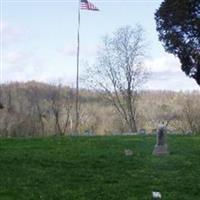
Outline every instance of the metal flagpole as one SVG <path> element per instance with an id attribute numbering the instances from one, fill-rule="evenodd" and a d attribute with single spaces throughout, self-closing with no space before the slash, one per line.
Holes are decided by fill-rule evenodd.
<path id="1" fill-rule="evenodd" d="M 4 107 L 2 101 L 3 85 L 3 1 L 1 0 L 0 5 L 0 12 L 1 10 L 0 14 L 1 12 L 0 17 L 0 27 L 1 31 L 0 36 L 0 46 L 1 44 L 0 51 L 0 109 L 3 109 Z"/>
<path id="2" fill-rule="evenodd" d="M 80 30 L 80 5 L 81 1 L 80 3 L 81 0 L 79 0 L 78 9 L 78 22 L 77 37 L 77 67 L 76 82 L 76 107 L 75 105 L 76 113 L 76 117 L 75 132 L 78 133 L 79 131 L 79 59 L 80 43 L 80 32 L 79 34 Z"/>

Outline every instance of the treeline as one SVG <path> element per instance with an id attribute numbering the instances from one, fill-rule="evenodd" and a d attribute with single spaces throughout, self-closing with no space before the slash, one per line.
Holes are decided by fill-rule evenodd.
<path id="1" fill-rule="evenodd" d="M 68 135 L 69 134 L 74 134 L 75 118 L 75 89 L 60 85 L 40 83 L 32 81 L 33 82 L 21 83 L 17 82 L 3 85 L 1 86 L 0 97 L 0 102 L 3 106 L 0 110 L 0 135 L 3 137 L 30 136 Z M 149 133 L 154 132 L 160 122 L 164 121 L 164 122 L 168 123 L 168 128 L 170 132 L 185 133 L 190 132 L 195 134 L 200 133 L 200 93 L 196 91 L 190 92 L 156 91 L 140 91 L 136 106 L 136 122 L 138 133 L 141 129 L 145 129 Z M 79 128 L 80 134 L 95 134 L 99 135 L 110 134 L 117 134 L 128 133 L 129 130 L 126 124 L 116 111 L 111 103 L 104 99 L 104 94 L 100 91 L 93 91 L 82 89 L 80 92 L 80 124 Z"/>

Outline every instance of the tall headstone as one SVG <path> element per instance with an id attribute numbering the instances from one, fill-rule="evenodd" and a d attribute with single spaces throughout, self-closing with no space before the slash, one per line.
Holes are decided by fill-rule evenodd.
<path id="1" fill-rule="evenodd" d="M 168 147 L 168 146 L 166 142 L 166 134 L 167 132 L 166 127 L 163 122 L 161 125 L 159 125 L 157 132 L 157 140 L 156 144 L 154 148 L 153 155 L 167 155 L 169 154 Z"/>

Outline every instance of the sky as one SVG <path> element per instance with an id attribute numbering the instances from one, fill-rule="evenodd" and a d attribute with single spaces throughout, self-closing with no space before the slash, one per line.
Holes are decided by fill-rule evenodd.
<path id="1" fill-rule="evenodd" d="M 1 24 L 0 28 L 1 38 L 1 83 L 13 81 L 24 81 L 33 80 L 52 83 L 53 82 L 60 82 L 74 87 L 76 79 L 76 57 L 77 35 L 77 22 L 78 0 L 1 0 Z M 151 76 L 143 89 L 177 90 L 200 90 L 200 88 L 193 79 L 188 78 L 181 70 L 179 60 L 172 55 L 165 52 L 161 43 L 158 39 L 154 17 L 154 13 L 159 7 L 162 1 L 158 0 L 91 0 L 94 5 L 100 9 L 100 12 L 81 10 L 80 45 L 80 76 L 84 73 L 86 61 L 91 64 L 95 62 L 97 51 L 101 44 L 102 37 L 107 34 L 111 34 L 118 28 L 123 26 L 140 24 L 145 29 L 145 36 L 148 44 L 147 53 L 147 57 L 144 63 L 151 72 Z"/>

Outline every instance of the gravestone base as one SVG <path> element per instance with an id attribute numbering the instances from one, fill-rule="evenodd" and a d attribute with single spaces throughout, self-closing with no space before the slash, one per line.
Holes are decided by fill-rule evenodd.
<path id="1" fill-rule="evenodd" d="M 165 145 L 155 145 L 153 153 L 153 155 L 159 155 L 157 156 L 162 155 L 168 155 L 169 153 L 167 144 L 163 144 Z"/>

